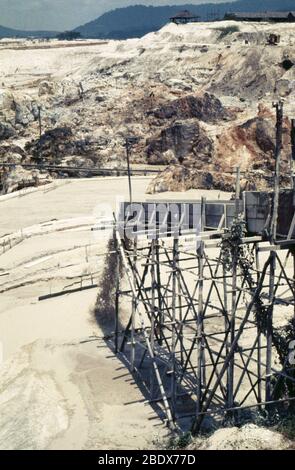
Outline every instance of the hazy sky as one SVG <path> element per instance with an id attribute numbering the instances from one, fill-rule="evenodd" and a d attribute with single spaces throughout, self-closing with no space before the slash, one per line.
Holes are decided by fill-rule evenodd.
<path id="1" fill-rule="evenodd" d="M 103 13 L 114 8 L 123 7 L 128 5 L 141 4 L 159 6 L 168 4 L 172 5 L 188 3 L 200 4 L 209 2 L 207 0 L 118 0 L 0 0 L 0 25 L 27 30 L 31 29 L 54 30 L 63 30 L 72 28 L 78 26 L 94 19 Z M 221 3 L 227 0 L 208 0 L 213 3 Z"/>

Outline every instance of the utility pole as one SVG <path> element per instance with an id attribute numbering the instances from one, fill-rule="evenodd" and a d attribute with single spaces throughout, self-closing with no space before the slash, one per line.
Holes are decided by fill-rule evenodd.
<path id="1" fill-rule="evenodd" d="M 78 90 L 80 99 L 83 100 L 84 98 L 84 92 L 83 83 L 81 82 L 79 82 L 79 85 Z"/>
<path id="2" fill-rule="evenodd" d="M 129 192 L 129 198 L 130 206 L 132 203 L 132 184 L 131 180 L 130 161 L 130 144 L 128 140 L 128 138 L 126 138 L 126 149 L 127 167 L 128 176 Z"/>
<path id="3" fill-rule="evenodd" d="M 292 119 L 291 122 L 291 170 L 292 182 L 294 194 L 294 204 L 295 202 L 295 119 Z"/>
<path id="4" fill-rule="evenodd" d="M 134 146 L 138 141 L 139 140 L 137 137 L 129 136 L 130 137 L 126 137 L 125 142 L 126 153 L 127 165 L 128 180 L 129 188 L 129 198 L 130 206 L 132 203 L 132 185 L 131 176 L 130 159 L 130 155 L 133 144 Z"/>
<path id="5" fill-rule="evenodd" d="M 276 240 L 277 232 L 278 209 L 279 205 L 279 199 L 280 177 L 280 164 L 281 160 L 282 140 L 283 118 L 283 103 L 281 101 L 273 105 L 276 109 L 276 137 L 275 160 L 275 170 L 274 191 L 273 212 L 272 216 L 271 229 L 271 233 L 272 243 Z"/>
<path id="6" fill-rule="evenodd" d="M 240 213 L 240 200 L 241 192 L 240 185 L 241 173 L 239 165 L 237 168 L 236 166 L 236 173 L 235 192 L 235 219 L 238 220 Z"/>
<path id="7" fill-rule="evenodd" d="M 272 364 L 273 326 L 273 314 L 275 298 L 275 281 L 276 259 L 276 251 L 271 249 L 270 256 L 269 285 L 269 306 L 267 310 L 266 329 L 266 339 L 267 343 L 266 348 L 266 370 L 265 393 L 265 398 L 266 402 L 271 401 L 272 397 Z M 272 245 L 275 243 L 277 236 L 277 226 L 279 205 L 280 175 L 280 162 L 282 146 L 283 109 L 283 104 L 281 101 L 274 104 L 276 111 L 276 137 L 275 160 L 275 169 L 274 192 L 270 237 Z"/>
<path id="8" fill-rule="evenodd" d="M 294 216 L 295 214 L 295 119 L 292 119 L 291 122 L 291 164 L 290 166 L 292 182 L 293 196 L 293 204 Z M 295 252 L 293 251 L 292 250 L 293 264 L 293 285 L 295 289 Z M 294 322 L 295 320 L 295 303 L 294 305 Z M 293 233 L 292 232 L 291 237 L 293 237 Z"/>
<path id="9" fill-rule="evenodd" d="M 42 128 L 42 124 L 41 109 L 41 105 L 39 105 L 38 108 L 38 114 L 39 132 L 39 147 L 38 154 L 39 164 L 41 164 L 41 153 L 42 155 L 41 146 Z"/>
<path id="10" fill-rule="evenodd" d="M 41 140 L 42 132 L 42 122 L 41 111 L 41 107 L 39 104 L 38 109 L 38 113 L 39 129 L 39 137 Z"/>

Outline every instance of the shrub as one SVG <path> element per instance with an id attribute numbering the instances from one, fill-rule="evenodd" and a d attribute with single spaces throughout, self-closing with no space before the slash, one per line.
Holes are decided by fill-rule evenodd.
<path id="1" fill-rule="evenodd" d="M 81 34 L 81 33 L 73 31 L 66 31 L 62 33 L 60 33 L 57 37 L 57 39 L 62 40 L 67 40 L 69 41 L 79 39 L 82 37 Z"/>
<path id="2" fill-rule="evenodd" d="M 226 26 L 228 27 L 218 28 L 218 31 L 220 31 L 220 34 L 218 39 L 222 39 L 229 35 L 240 31 L 238 26 Z"/>

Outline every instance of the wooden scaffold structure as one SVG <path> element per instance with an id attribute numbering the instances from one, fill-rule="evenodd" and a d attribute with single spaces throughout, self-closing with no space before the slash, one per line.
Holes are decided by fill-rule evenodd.
<path id="1" fill-rule="evenodd" d="M 262 233 L 254 233 L 249 228 L 251 198 L 260 198 L 259 194 L 240 195 L 240 173 L 237 169 L 235 200 L 229 201 L 215 201 L 214 208 L 220 215 L 218 223 L 212 226 L 212 202 L 203 198 L 198 203 L 198 226 L 192 230 L 189 225 L 182 229 L 182 214 L 188 204 L 181 204 L 178 230 L 172 229 L 170 223 L 166 234 L 161 233 L 161 224 L 155 214 L 152 215 L 153 225 L 134 231 L 132 241 L 126 239 L 126 223 L 123 232 L 117 222 L 114 229 L 115 246 L 128 282 L 125 288 L 118 275 L 116 302 L 115 350 L 128 361 L 131 371 L 139 374 L 148 391 L 150 403 L 160 403 L 170 428 L 181 426 L 182 420 L 191 420 L 191 429 L 195 434 L 208 419 L 236 419 L 252 410 L 266 412 L 276 407 L 293 408 L 295 398 L 295 367 L 290 360 L 289 347 L 295 328 L 295 207 L 292 195 L 293 212 L 285 236 L 277 232 L 284 222 L 279 216 L 282 199 L 279 176 L 281 143 L 282 105 L 277 105 L 277 135 L 275 189 L 271 195 Z M 120 322 L 120 309 L 127 308 L 131 316 L 122 330 Z"/>

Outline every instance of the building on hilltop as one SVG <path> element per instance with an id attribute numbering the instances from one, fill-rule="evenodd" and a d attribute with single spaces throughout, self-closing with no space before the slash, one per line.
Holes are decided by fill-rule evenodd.
<path id="1" fill-rule="evenodd" d="M 227 13 L 223 19 L 230 20 L 242 21 L 263 22 L 295 22 L 295 11 L 275 12 L 277 11 L 267 11 L 263 12 L 239 12 Z"/>
<path id="2" fill-rule="evenodd" d="M 187 10 L 183 10 L 185 11 L 181 11 L 174 16 L 170 18 L 170 21 L 176 24 L 184 24 L 196 22 L 198 21 L 200 17 L 194 14 Z"/>

